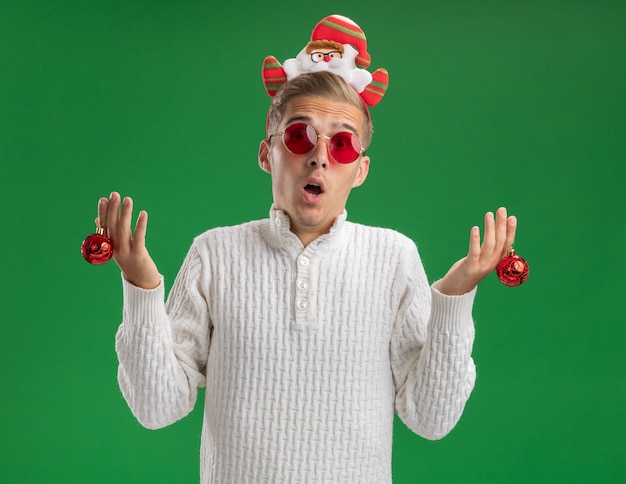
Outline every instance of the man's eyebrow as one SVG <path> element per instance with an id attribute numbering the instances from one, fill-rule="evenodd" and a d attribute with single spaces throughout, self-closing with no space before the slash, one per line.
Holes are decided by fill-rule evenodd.
<path id="1" fill-rule="evenodd" d="M 337 130 L 343 130 L 351 132 L 356 135 L 358 135 L 358 131 L 356 129 L 353 125 L 346 122 L 339 122 L 334 124 L 333 128 Z M 285 122 L 287 127 L 295 122 L 303 122 L 311 125 L 311 118 L 306 115 L 295 115 L 291 117 Z"/>
<path id="2" fill-rule="evenodd" d="M 356 135 L 358 135 L 358 131 L 357 130 L 352 124 L 348 124 L 348 123 L 343 122 L 338 124 L 338 128 L 346 130 L 351 132 Z"/>
<path id="3" fill-rule="evenodd" d="M 289 125 L 297 121 L 308 123 L 310 124 L 311 120 L 311 118 L 305 115 L 295 115 L 290 118 L 286 121 L 286 125 Z"/>

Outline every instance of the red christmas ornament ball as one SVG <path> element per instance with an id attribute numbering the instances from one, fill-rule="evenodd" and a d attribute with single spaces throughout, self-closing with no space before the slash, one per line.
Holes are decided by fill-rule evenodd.
<path id="1" fill-rule="evenodd" d="M 529 265 L 525 260 L 513 252 L 513 253 L 503 258 L 498 264 L 496 268 L 497 276 L 502 283 L 508 286 L 513 287 L 520 285 L 528 279 L 529 271 Z"/>
<path id="2" fill-rule="evenodd" d="M 103 234 L 95 233 L 96 234 L 89 235 L 83 242 L 81 246 L 81 251 L 82 255 L 86 261 L 92 264 L 97 265 L 103 264 L 109 261 L 113 255 L 113 246 L 110 239 Z"/>

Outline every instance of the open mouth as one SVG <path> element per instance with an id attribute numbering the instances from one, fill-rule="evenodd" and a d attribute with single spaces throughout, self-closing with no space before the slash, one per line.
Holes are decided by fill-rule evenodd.
<path id="1" fill-rule="evenodd" d="M 317 196 L 323 193 L 322 187 L 319 185 L 315 183 L 308 183 L 304 188 L 304 190 L 308 193 L 313 196 Z"/>

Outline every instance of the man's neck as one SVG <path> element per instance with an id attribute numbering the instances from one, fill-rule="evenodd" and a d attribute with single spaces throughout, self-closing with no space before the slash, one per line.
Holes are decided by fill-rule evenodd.
<path id="1" fill-rule="evenodd" d="M 300 240 L 304 247 L 306 247 L 312 242 L 318 238 L 328 233 L 332 225 L 324 230 L 316 230 L 313 228 L 303 227 L 305 228 L 294 228 L 294 224 L 292 222 L 290 229 Z"/>

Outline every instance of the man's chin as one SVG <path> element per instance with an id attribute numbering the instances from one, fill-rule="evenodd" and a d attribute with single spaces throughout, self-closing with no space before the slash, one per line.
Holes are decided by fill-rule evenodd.
<path id="1" fill-rule="evenodd" d="M 314 229 L 317 227 L 323 226 L 325 222 L 325 216 L 321 212 L 320 207 L 312 206 L 308 206 L 304 207 L 298 208 L 293 218 L 296 223 L 300 226 L 305 228 Z"/>

